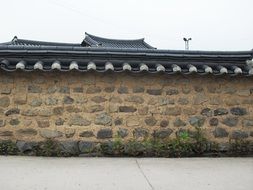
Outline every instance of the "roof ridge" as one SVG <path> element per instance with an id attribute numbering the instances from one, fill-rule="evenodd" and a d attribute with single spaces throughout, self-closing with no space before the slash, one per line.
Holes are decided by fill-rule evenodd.
<path id="1" fill-rule="evenodd" d="M 87 33 L 86 31 L 85 34 L 85 35 L 93 39 L 94 40 L 93 38 L 102 39 L 100 40 L 105 40 L 120 41 L 126 42 L 129 41 L 139 41 L 144 42 L 145 38 L 135 39 L 115 39 L 109 38 L 101 37 Z"/>
<path id="2" fill-rule="evenodd" d="M 10 41 L 2 44 L 5 45 L 22 45 L 31 46 L 29 45 L 34 46 L 81 46 L 81 44 L 75 43 L 56 42 L 52 42 L 42 41 L 34 40 L 20 39 L 16 36 L 14 36 L 14 38 Z"/>

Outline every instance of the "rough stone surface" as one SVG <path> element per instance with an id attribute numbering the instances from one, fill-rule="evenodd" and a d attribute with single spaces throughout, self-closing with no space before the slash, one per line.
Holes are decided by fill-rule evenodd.
<path id="1" fill-rule="evenodd" d="M 59 93 L 67 94 L 70 93 L 70 88 L 66 86 L 63 86 L 59 88 Z"/>
<path id="2" fill-rule="evenodd" d="M 139 126 L 140 122 L 139 118 L 134 116 L 130 116 L 132 117 L 128 117 L 126 121 L 126 125 L 129 127 L 132 127 Z"/>
<path id="3" fill-rule="evenodd" d="M 189 100 L 186 98 L 179 98 L 178 103 L 181 105 L 188 105 L 189 104 Z"/>
<path id="4" fill-rule="evenodd" d="M 40 109 L 38 112 L 38 114 L 39 116 L 48 117 L 53 115 L 53 110 L 46 108 L 44 109 Z"/>
<path id="5" fill-rule="evenodd" d="M 0 136 L 5 137 L 9 137 L 13 136 L 13 132 L 11 131 L 0 131 Z"/>
<path id="6" fill-rule="evenodd" d="M 144 138 L 148 136 L 148 131 L 146 129 L 140 128 L 136 128 L 135 130 L 134 128 L 133 135 L 134 137 L 138 139 L 139 138 Z"/>
<path id="7" fill-rule="evenodd" d="M 18 105 L 23 105 L 27 103 L 27 99 L 26 95 L 22 94 L 18 94 L 20 95 L 16 95 L 14 98 L 14 103 Z"/>
<path id="8" fill-rule="evenodd" d="M 234 139 L 244 139 L 249 137 L 247 136 L 249 136 L 247 132 L 238 130 L 234 131 L 233 131 L 231 135 L 231 138 Z"/>
<path id="9" fill-rule="evenodd" d="M 175 127 L 183 127 L 187 125 L 188 124 L 179 118 L 176 118 L 176 119 L 173 124 L 174 124 Z"/>
<path id="10" fill-rule="evenodd" d="M 21 111 L 21 115 L 28 116 L 32 116 L 30 117 L 34 116 L 37 116 L 39 111 L 38 109 L 26 109 L 28 110 L 23 110 Z"/>
<path id="11" fill-rule="evenodd" d="M 55 124 L 55 125 L 59 126 L 63 125 L 65 121 L 63 120 L 65 119 L 60 118 L 56 119 Z"/>
<path id="12" fill-rule="evenodd" d="M 65 108 L 67 112 L 72 113 L 78 113 L 83 111 L 80 109 L 80 108 L 72 106 L 66 106 Z"/>
<path id="13" fill-rule="evenodd" d="M 122 86 L 118 88 L 117 92 L 120 94 L 127 94 L 128 93 L 128 89 L 129 88 L 125 87 Z"/>
<path id="14" fill-rule="evenodd" d="M 102 114 L 98 114 L 95 119 L 95 124 L 100 125 L 111 125 L 112 123 L 112 117 L 106 113 L 100 113 Z"/>
<path id="15" fill-rule="evenodd" d="M 201 115 L 209 117 L 213 116 L 211 115 L 213 114 L 211 109 L 209 108 L 205 108 L 201 111 Z"/>
<path id="16" fill-rule="evenodd" d="M 116 118 L 114 122 L 114 123 L 116 126 L 121 125 L 122 125 L 123 121 L 123 119 L 121 118 Z"/>
<path id="17" fill-rule="evenodd" d="M 58 103 L 58 99 L 53 97 L 49 97 L 45 100 L 45 104 L 48 105 L 57 105 Z"/>
<path id="18" fill-rule="evenodd" d="M 110 98 L 110 102 L 113 103 L 122 103 L 123 102 L 121 98 L 117 96 L 113 96 Z"/>
<path id="19" fill-rule="evenodd" d="M 64 133 L 66 138 L 70 138 L 74 136 L 76 131 L 75 129 L 71 128 L 65 128 L 65 129 Z"/>
<path id="20" fill-rule="evenodd" d="M 191 88 L 190 88 L 186 86 L 185 85 L 182 89 L 182 93 L 185 94 L 189 94 L 191 92 Z"/>
<path id="21" fill-rule="evenodd" d="M 21 135 L 29 136 L 33 136 L 37 135 L 38 132 L 34 129 L 30 128 L 24 128 L 26 129 L 21 129 L 17 130 L 17 133 Z"/>
<path id="22" fill-rule="evenodd" d="M 33 147 L 30 143 L 23 141 L 17 141 L 16 145 L 20 152 L 23 153 L 27 152 L 28 151 L 32 151 Z"/>
<path id="23" fill-rule="evenodd" d="M 160 127 L 164 127 L 163 128 L 168 126 L 169 125 L 169 121 L 167 120 L 162 120 L 160 123 Z"/>
<path id="24" fill-rule="evenodd" d="M 73 104 L 74 100 L 74 99 L 69 96 L 65 96 L 63 100 L 63 103 L 66 104 Z"/>
<path id="25" fill-rule="evenodd" d="M 47 92 L 50 94 L 52 94 L 56 92 L 57 91 L 57 87 L 55 86 L 50 86 L 49 88 L 48 86 Z"/>
<path id="26" fill-rule="evenodd" d="M 27 72 L 13 72 L 8 74 L 4 72 L 0 76 L 0 140 L 27 141 L 41 142 L 45 140 L 40 131 L 44 129 L 61 132 L 61 137 L 57 141 L 63 141 L 76 142 L 87 139 L 95 143 L 98 149 L 99 144 L 119 138 L 124 138 L 122 142 L 124 143 L 130 140 L 138 139 L 138 141 L 153 138 L 153 134 L 157 134 L 161 130 L 170 129 L 174 132 L 167 138 L 174 139 L 179 130 L 190 131 L 189 135 L 194 136 L 195 128 L 201 126 L 201 130 L 208 141 L 212 141 L 218 145 L 222 143 L 229 143 L 233 135 L 248 134 L 246 141 L 253 142 L 253 123 L 252 119 L 253 92 L 252 77 L 232 77 L 210 75 L 206 76 L 196 75 L 166 75 L 142 73 L 137 74 L 121 73 L 103 73 L 89 72 L 85 73 L 75 72 L 46 72 L 38 73 L 30 72 L 28 77 Z M 97 138 L 98 131 L 105 128 L 112 130 L 112 139 L 106 139 Z M 91 131 L 95 136 L 85 137 L 80 136 L 86 136 L 85 131 Z M 222 129 L 226 130 L 228 137 L 222 133 Z M 137 135 L 144 131 L 144 135 Z M 236 133 L 232 131 L 241 131 Z"/>
<path id="27" fill-rule="evenodd" d="M 199 86 L 194 86 L 194 90 L 197 92 L 203 92 L 204 91 L 203 87 Z"/>
<path id="28" fill-rule="evenodd" d="M 64 108 L 62 107 L 57 107 L 53 108 L 53 113 L 56 115 L 62 115 L 64 111 Z"/>
<path id="29" fill-rule="evenodd" d="M 189 122 L 192 126 L 197 127 L 202 127 L 203 126 L 205 122 L 205 118 L 198 116 L 193 116 L 195 117 L 190 117 L 189 120 Z"/>
<path id="30" fill-rule="evenodd" d="M 152 135 L 153 135 L 154 138 L 158 138 L 163 139 L 168 138 L 173 132 L 173 130 L 171 129 L 162 129 L 160 130 L 155 130 Z"/>
<path id="31" fill-rule="evenodd" d="M 101 103 L 107 101 L 107 99 L 101 96 L 94 96 L 96 97 L 92 97 L 91 100 L 92 101 L 96 103 Z"/>
<path id="32" fill-rule="evenodd" d="M 37 120 L 37 124 L 39 128 L 47 128 L 51 125 L 50 124 L 49 120 Z"/>
<path id="33" fill-rule="evenodd" d="M 176 95 L 180 92 L 176 89 L 170 89 L 166 91 L 166 95 Z"/>
<path id="34" fill-rule="evenodd" d="M 235 107 L 230 109 L 231 114 L 240 116 L 248 114 L 247 113 L 247 112 L 245 108 Z"/>
<path id="35" fill-rule="evenodd" d="M 82 87 L 75 87 L 74 89 L 73 87 L 73 92 L 76 93 L 83 93 L 84 91 Z"/>
<path id="36" fill-rule="evenodd" d="M 20 122 L 19 119 L 16 118 L 14 119 L 15 118 L 11 119 L 9 123 L 11 123 L 9 124 L 14 126 L 16 125 L 19 125 Z"/>
<path id="37" fill-rule="evenodd" d="M 94 135 L 95 134 L 91 131 L 84 131 L 80 133 L 79 136 L 82 137 L 93 137 Z"/>
<path id="38" fill-rule="evenodd" d="M 157 121 L 155 118 L 156 117 L 150 116 L 145 118 L 145 122 L 147 126 L 152 126 L 156 125 Z"/>
<path id="39" fill-rule="evenodd" d="M 90 152 L 95 148 L 96 144 L 94 142 L 86 141 L 81 141 L 78 143 L 79 151 L 82 153 L 89 153 Z"/>
<path id="40" fill-rule="evenodd" d="M 6 97 L 0 97 L 0 107 L 8 107 L 10 105 L 10 101 L 9 97 L 5 96 Z"/>
<path id="41" fill-rule="evenodd" d="M 115 88 L 114 86 L 111 86 L 104 88 L 104 90 L 106 93 L 110 93 L 114 92 Z"/>
<path id="42" fill-rule="evenodd" d="M 202 93 L 200 93 L 196 95 L 193 100 L 193 104 L 196 105 L 201 105 L 206 103 L 207 101 L 208 103 L 208 98 L 206 94 Z"/>
<path id="43" fill-rule="evenodd" d="M 91 124 L 92 123 L 88 120 L 82 117 L 81 115 L 76 114 L 72 116 L 71 115 L 69 122 L 67 123 L 71 126 L 73 125 L 80 126 L 87 126 Z"/>
<path id="44" fill-rule="evenodd" d="M 133 87 L 133 91 L 132 89 L 133 93 L 143 93 L 145 89 L 143 89 L 145 88 L 140 86 L 137 86 Z"/>
<path id="45" fill-rule="evenodd" d="M 76 141 L 61 141 L 60 144 L 61 151 L 68 154 L 75 155 L 79 153 L 79 151 L 78 142 Z"/>
<path id="46" fill-rule="evenodd" d="M 225 102 L 227 106 L 232 106 L 239 105 L 240 104 L 237 99 L 229 98 L 224 100 L 226 101 Z"/>
<path id="47" fill-rule="evenodd" d="M 185 108 L 184 110 L 183 108 L 183 113 L 186 115 L 195 115 L 197 112 L 197 110 L 193 108 Z"/>
<path id="48" fill-rule="evenodd" d="M 92 105 L 87 107 L 86 106 L 86 111 L 90 113 L 92 113 L 99 112 L 104 110 L 104 107 L 100 105 Z"/>
<path id="49" fill-rule="evenodd" d="M 167 115 L 173 116 L 177 116 L 181 114 L 181 108 L 177 107 L 166 107 L 164 111 L 164 114 Z"/>
<path id="50" fill-rule="evenodd" d="M 88 87 L 86 92 L 87 94 L 91 94 L 100 93 L 101 92 L 101 88 L 96 86 L 90 86 L 92 87 Z"/>
<path id="51" fill-rule="evenodd" d="M 46 129 L 42 129 L 40 132 L 40 135 L 44 138 L 50 138 L 48 139 L 53 138 L 57 138 L 62 136 L 63 135 L 62 132 L 55 130 Z"/>
<path id="52" fill-rule="evenodd" d="M 111 129 L 100 129 L 97 133 L 97 138 L 99 139 L 103 139 L 112 138 L 113 133 Z"/>
<path id="53" fill-rule="evenodd" d="M 211 118 L 209 121 L 210 126 L 218 126 L 219 122 L 220 121 L 216 118 Z"/>
<path id="54" fill-rule="evenodd" d="M 228 126 L 231 127 L 235 127 L 238 123 L 239 121 L 237 117 L 228 117 L 222 120 L 222 122 L 223 124 Z"/>
<path id="55" fill-rule="evenodd" d="M 136 104 L 141 104 L 145 101 L 144 100 L 141 96 L 127 96 L 129 97 L 125 98 L 125 101 L 129 102 L 138 103 Z"/>
<path id="56" fill-rule="evenodd" d="M 244 90 L 240 90 L 236 92 L 237 95 L 242 96 L 246 96 L 246 97 L 250 95 L 250 90 L 248 89 L 242 89 Z"/>
<path id="57" fill-rule="evenodd" d="M 138 110 L 139 115 L 144 115 L 148 114 L 148 110 L 149 110 L 148 106 L 143 106 L 145 107 L 139 107 Z"/>
<path id="58" fill-rule="evenodd" d="M 147 89 L 147 93 L 150 95 L 161 95 L 162 94 L 162 90 L 160 89 Z"/>
<path id="59" fill-rule="evenodd" d="M 12 108 L 8 110 L 5 112 L 6 117 L 7 116 L 15 114 L 19 114 L 20 113 L 20 109 L 16 108 Z"/>
<path id="60" fill-rule="evenodd" d="M 214 112 L 214 116 L 227 115 L 228 114 L 228 110 L 224 108 L 217 108 L 219 109 L 215 109 Z"/>
<path id="61" fill-rule="evenodd" d="M 42 93 L 42 88 L 38 86 L 33 85 L 29 85 L 28 88 L 28 93 Z"/>
<path id="62" fill-rule="evenodd" d="M 5 121 L 1 119 L 0 120 L 0 127 L 4 127 L 5 125 Z"/>
<path id="63" fill-rule="evenodd" d="M 124 138 L 128 136 L 128 130 L 123 128 L 120 128 L 117 132 L 117 133 L 119 137 Z"/>
<path id="64" fill-rule="evenodd" d="M 228 132 L 223 128 L 218 127 L 216 128 L 215 129 L 213 132 L 214 137 L 215 135 L 215 138 L 223 138 L 228 136 Z"/>
<path id="65" fill-rule="evenodd" d="M 243 120 L 243 127 L 252 127 L 253 129 L 253 119 L 247 119 Z"/>
<path id="66" fill-rule="evenodd" d="M 34 100 L 33 98 L 29 104 L 30 105 L 33 107 L 38 107 L 42 105 L 42 100 L 39 98 L 34 98 Z"/>
<path id="67" fill-rule="evenodd" d="M 0 91 L 2 95 L 3 94 L 7 95 L 11 94 L 12 89 L 10 88 L 4 87 L 6 88 L 2 88 Z"/>
<path id="68" fill-rule="evenodd" d="M 131 106 L 120 106 L 119 109 L 120 112 L 126 112 L 127 113 L 132 112 L 136 112 L 137 110 L 135 107 Z"/>
<path id="69" fill-rule="evenodd" d="M 209 104 L 212 105 L 216 105 L 217 106 L 222 104 L 222 100 L 218 97 L 214 97 L 210 99 Z"/>

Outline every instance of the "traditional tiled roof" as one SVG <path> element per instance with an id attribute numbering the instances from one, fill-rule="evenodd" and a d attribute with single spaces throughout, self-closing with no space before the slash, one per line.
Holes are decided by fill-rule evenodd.
<path id="1" fill-rule="evenodd" d="M 22 46 L 58 46 L 75 47 L 81 47 L 81 44 L 67 43 L 51 42 L 38 41 L 22 39 L 19 39 L 15 36 L 10 42 L 2 43 L 0 43 L 0 45 L 5 45 Z"/>
<path id="2" fill-rule="evenodd" d="M 151 46 L 144 41 L 144 38 L 140 39 L 132 40 L 124 40 L 112 39 L 104 38 L 85 33 L 85 38 L 82 43 L 83 46 L 99 47 L 114 48 L 130 48 L 149 49 L 155 49 L 155 48 Z"/>
<path id="3" fill-rule="evenodd" d="M 0 61 L 1 69 L 8 71 L 14 71 L 18 70 L 29 71 L 39 70 L 46 71 L 58 70 L 63 71 L 68 71 L 75 70 L 83 72 L 94 70 L 98 72 L 105 72 L 109 71 L 120 72 L 129 72 L 138 73 L 143 72 L 172 74 L 176 73 L 187 74 L 191 74 L 195 73 L 200 74 L 207 74 L 220 75 L 224 74 L 233 75 L 253 76 L 253 51 L 223 52 L 225 51 L 196 51 L 174 50 L 166 50 L 143 48 L 121 48 L 98 46 L 85 47 L 80 44 L 57 43 L 49 42 L 43 42 L 27 40 L 20 40 L 14 38 L 13 42 L 0 44 Z"/>

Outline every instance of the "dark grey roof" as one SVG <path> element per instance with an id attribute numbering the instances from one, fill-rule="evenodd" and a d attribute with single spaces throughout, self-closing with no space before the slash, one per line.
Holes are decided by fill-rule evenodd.
<path id="1" fill-rule="evenodd" d="M 29 46 L 59 46 L 76 47 L 81 47 L 81 44 L 67 43 L 51 42 L 38 41 L 22 39 L 18 39 L 16 35 L 10 42 L 2 43 L 0 43 L 0 45 L 12 45 Z"/>
<path id="2" fill-rule="evenodd" d="M 200 74 L 208 74 L 219 75 L 223 74 L 234 75 L 253 76 L 253 51 L 196 51 L 174 50 L 166 50 L 143 48 L 121 48 L 98 46 L 85 47 L 79 44 L 60 43 L 25 40 L 15 38 L 11 42 L 0 44 L 0 68 L 6 71 L 14 71 L 18 70 L 29 71 L 39 70 L 46 71 L 58 70 L 63 71 L 68 71 L 75 70 L 83 72 L 94 70 L 101 72 L 111 71 L 118 72 L 130 72 L 137 73 L 142 72 L 171 74 L 176 73 L 187 74 L 191 74 L 195 73 Z"/>
<path id="3" fill-rule="evenodd" d="M 82 43 L 83 46 L 101 47 L 112 48 L 129 48 L 148 49 L 155 49 L 155 48 L 151 46 L 144 41 L 144 38 L 140 39 L 132 40 L 126 40 L 112 39 L 104 38 L 85 33 L 85 38 Z"/>

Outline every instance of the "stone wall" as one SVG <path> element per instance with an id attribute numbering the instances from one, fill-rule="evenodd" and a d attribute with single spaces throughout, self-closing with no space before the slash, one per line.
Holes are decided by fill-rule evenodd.
<path id="1" fill-rule="evenodd" d="M 15 72 L 11 73 L 0 71 L 0 140 L 7 140 L 27 142 L 39 142 L 49 138 L 62 141 L 103 142 L 117 138 L 127 141 L 133 139 L 140 141 L 146 138 L 173 139 L 182 130 L 193 130 L 197 127 L 201 129 L 208 140 L 219 143 L 225 143 L 233 139 L 244 139 L 253 142 L 253 78 L 239 77 L 215 76 L 144 74 L 118 73 L 97 73 L 59 72 Z"/>

